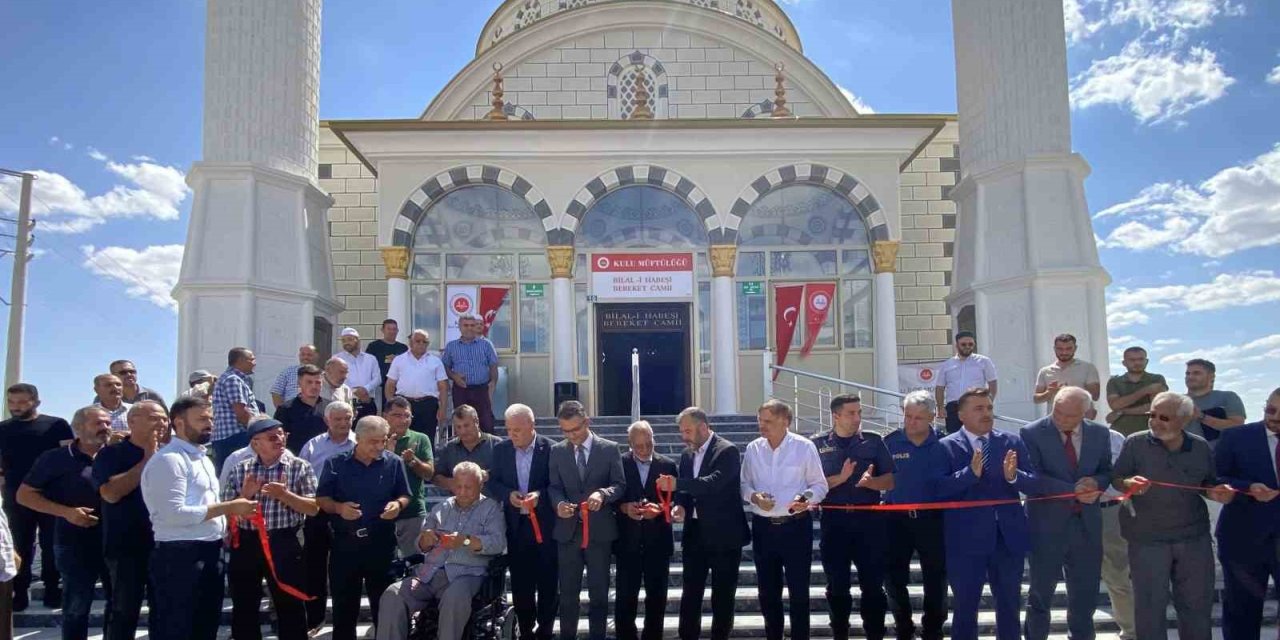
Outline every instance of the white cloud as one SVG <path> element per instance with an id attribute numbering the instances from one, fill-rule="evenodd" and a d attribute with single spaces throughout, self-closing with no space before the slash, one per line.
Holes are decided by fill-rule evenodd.
<path id="1" fill-rule="evenodd" d="M 1280 244 L 1280 143 L 1273 149 L 1243 164 L 1224 169 L 1195 186 L 1178 183 L 1160 183 L 1146 187 L 1135 198 L 1100 211 L 1096 218 L 1116 216 L 1130 219 L 1113 230 L 1099 245 L 1106 247 L 1122 247 L 1140 251 L 1164 246 L 1174 251 L 1218 258 L 1243 250 Z"/>
<path id="2" fill-rule="evenodd" d="M 1266 78 L 1266 82 L 1270 84 L 1280 84 L 1280 64 L 1272 69 L 1269 73 Z"/>
<path id="3" fill-rule="evenodd" d="M 74 148 L 74 145 L 59 138 L 59 136 L 51 136 L 48 141 L 51 146 L 60 147 L 65 150 L 70 150 Z"/>
<path id="4" fill-rule="evenodd" d="M 178 280 L 184 247 L 180 244 L 168 245 L 155 245 L 139 250 L 124 247 L 112 246 L 97 249 L 91 245 L 82 247 L 85 260 L 82 265 L 96 275 L 126 284 L 126 294 L 132 297 L 146 300 L 160 307 L 176 311 L 177 306 L 170 293 Z"/>
<path id="5" fill-rule="evenodd" d="M 89 147 L 87 151 L 87 155 L 91 158 L 98 161 L 103 162 L 107 161 L 108 157 L 103 153 L 95 148 Z"/>
<path id="6" fill-rule="evenodd" d="M 1219 274 L 1211 282 L 1196 284 L 1184 284 L 1137 288 L 1119 288 L 1111 293 L 1107 306 L 1109 327 L 1113 329 L 1148 323 L 1154 315 L 1209 311 L 1250 306 L 1280 301 L 1280 279 L 1272 270 L 1259 270 L 1232 274 Z"/>
<path id="7" fill-rule="evenodd" d="M 1175 339 L 1158 339 L 1153 341 L 1153 344 L 1157 346 L 1171 346 L 1181 344 L 1183 340 L 1174 338 Z"/>
<path id="8" fill-rule="evenodd" d="M 1203 47 L 1192 47 L 1185 53 L 1135 40 L 1127 44 L 1119 54 L 1093 61 L 1088 69 L 1071 79 L 1070 94 L 1073 108 L 1084 109 L 1101 105 L 1116 105 L 1128 108 L 1141 123 L 1163 123 L 1218 100 L 1235 81 L 1226 73 L 1218 62 L 1215 53 Z"/>
<path id="9" fill-rule="evenodd" d="M 32 210 L 44 231 L 68 233 L 82 232 L 114 218 L 149 218 L 172 221 L 179 217 L 179 206 L 191 190 L 186 186 L 184 173 L 177 168 L 148 161 L 129 163 L 116 163 L 90 147 L 89 155 L 103 162 L 107 171 L 123 181 L 101 194 L 90 196 L 77 184 L 62 174 L 40 170 L 30 171 L 38 177 L 33 186 Z M 8 197 L 0 197 L 0 212 L 15 213 L 19 195 L 20 179 L 0 175 L 0 193 Z"/>
<path id="10" fill-rule="evenodd" d="M 1162 33 L 1180 41 L 1190 31 L 1206 28 L 1220 17 L 1240 16 L 1244 14 L 1244 5 L 1230 0 L 1064 0 L 1064 15 L 1068 40 L 1072 44 L 1082 41 L 1109 27 L 1136 25 L 1146 35 Z"/>
<path id="11" fill-rule="evenodd" d="M 1167 364 L 1184 362 L 1194 358 L 1208 359 L 1218 366 L 1263 362 L 1273 362 L 1280 357 L 1280 334 L 1273 334 L 1241 344 L 1231 344 L 1170 354 L 1161 358 L 1161 362 Z"/>
<path id="12" fill-rule="evenodd" d="M 841 93 L 851 104 L 859 114 L 873 114 L 877 112 L 860 98 L 843 86 L 837 85 L 838 89 Z"/>

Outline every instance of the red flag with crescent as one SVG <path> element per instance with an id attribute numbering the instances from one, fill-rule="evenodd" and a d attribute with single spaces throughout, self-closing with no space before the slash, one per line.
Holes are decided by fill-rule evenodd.
<path id="1" fill-rule="evenodd" d="M 777 354 L 777 365 L 783 366 L 790 349 L 791 343 L 801 315 L 801 307 L 804 290 L 804 285 L 776 285 L 774 289 L 775 315 L 775 338 Z M 775 381 L 779 372 L 775 369 L 774 374 Z"/>
<path id="2" fill-rule="evenodd" d="M 801 352 L 803 356 L 807 356 L 816 342 L 834 300 L 836 283 L 805 284 L 806 336 Z"/>
<path id="3" fill-rule="evenodd" d="M 480 287 L 479 298 L 479 313 L 484 322 L 483 327 L 484 336 L 487 336 L 499 310 L 502 306 L 509 291 L 509 287 Z"/>

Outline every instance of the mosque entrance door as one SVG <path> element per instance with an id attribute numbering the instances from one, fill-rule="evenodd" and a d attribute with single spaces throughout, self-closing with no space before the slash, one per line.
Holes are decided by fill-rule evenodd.
<path id="1" fill-rule="evenodd" d="M 674 415 L 691 404 L 691 328 L 689 303 L 628 303 L 624 304 L 597 304 L 595 312 L 598 350 L 597 395 L 600 416 L 630 415 L 633 390 L 631 356 L 634 348 L 639 356 L 640 388 L 640 407 L 642 415 Z"/>

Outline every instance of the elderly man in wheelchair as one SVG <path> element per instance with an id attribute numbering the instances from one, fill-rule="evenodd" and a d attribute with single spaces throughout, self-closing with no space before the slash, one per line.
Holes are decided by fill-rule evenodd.
<path id="1" fill-rule="evenodd" d="M 472 612 L 473 599 L 485 583 L 491 561 L 506 552 L 505 526 L 502 504 L 480 493 L 488 474 L 473 462 L 461 462 L 453 470 L 456 494 L 436 506 L 426 518 L 417 542 L 426 559 L 400 582 L 390 586 L 381 597 L 376 636 L 377 640 L 405 640 L 409 637 L 411 621 L 415 614 L 434 602 L 438 608 L 437 637 L 441 640 L 461 640 Z"/>

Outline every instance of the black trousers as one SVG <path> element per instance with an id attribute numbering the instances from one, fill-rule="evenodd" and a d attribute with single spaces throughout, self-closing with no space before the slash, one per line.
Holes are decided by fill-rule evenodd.
<path id="1" fill-rule="evenodd" d="M 308 629 L 319 627 L 324 623 L 327 608 L 329 560 L 333 537 L 325 513 L 305 519 L 304 528 L 303 562 L 305 570 L 305 592 L 309 595 L 315 596 L 315 599 L 304 603 Z"/>
<path id="2" fill-rule="evenodd" d="M 1252 558 L 1224 557 L 1223 547 L 1219 545 L 1218 557 L 1223 569 L 1224 587 L 1223 610 L 1223 635 L 1225 640 L 1259 639 L 1264 615 L 1263 611 L 1269 583 L 1273 581 L 1280 587 L 1280 537 L 1271 536 L 1264 545 L 1271 553 L 1261 553 Z"/>
<path id="3" fill-rule="evenodd" d="M 752 518 L 752 534 L 754 561 L 757 569 L 759 598 L 765 623 L 766 640 L 782 640 L 784 633 L 784 614 L 789 608 L 791 627 L 790 639 L 795 640 L 808 640 L 810 633 L 809 589 L 812 557 L 813 519 L 807 515 L 776 524 L 769 519 L 757 515 Z M 784 608 L 782 594 L 784 582 L 789 595 L 789 607 Z"/>
<path id="4" fill-rule="evenodd" d="M 959 417 L 959 401 L 947 402 L 945 406 L 946 420 L 945 429 L 947 435 L 953 434 L 961 429 L 963 425 Z"/>
<path id="5" fill-rule="evenodd" d="M 135 638 L 139 622 L 141 607 L 145 598 L 150 613 L 148 627 L 152 627 L 155 609 L 154 590 L 151 585 L 149 576 L 150 550 L 142 550 L 105 559 L 112 589 L 112 611 L 105 629 L 106 640 L 122 640 Z"/>
<path id="6" fill-rule="evenodd" d="M 823 569 L 827 576 L 826 593 L 830 609 L 830 617 L 833 633 L 837 639 L 847 637 L 852 606 L 850 564 L 856 566 L 860 595 L 860 612 L 865 635 L 872 640 L 884 638 L 887 600 L 883 590 L 886 554 L 888 550 L 886 522 L 883 514 L 872 512 L 845 512 L 827 511 L 822 514 L 820 548 Z"/>
<path id="7" fill-rule="evenodd" d="M 508 554 L 513 606 L 516 612 L 520 639 L 550 640 L 558 611 L 558 580 L 557 543 L 546 535 L 542 544 L 538 544 L 534 538 L 531 523 L 522 516 L 516 529 L 508 535 Z"/>
<path id="8" fill-rule="evenodd" d="M 923 575 L 924 599 L 921 637 L 925 640 L 942 640 L 943 626 L 947 617 L 947 599 L 946 564 L 942 514 L 938 511 L 887 513 L 889 547 L 885 584 L 889 605 L 895 621 L 896 636 L 901 639 L 911 639 L 915 631 L 908 591 L 910 580 L 910 562 L 913 555 L 919 555 Z"/>
<path id="9" fill-rule="evenodd" d="M 151 555 L 150 572 L 152 583 L 160 586 L 155 595 L 154 626 L 149 629 L 149 637 L 159 640 L 215 640 L 218 631 L 224 590 L 223 585 L 222 541 L 191 541 L 187 542 L 158 542 Z"/>
<path id="10" fill-rule="evenodd" d="M 440 405 L 439 398 L 427 396 L 414 400 L 410 400 L 412 419 L 410 426 L 412 430 L 425 434 L 431 440 L 433 451 L 436 450 L 436 441 L 438 422 L 437 415 Z"/>
<path id="11" fill-rule="evenodd" d="M 392 581 L 390 570 L 396 547 L 393 522 L 378 521 L 361 529 L 353 529 L 344 523 L 343 528 L 335 529 L 329 563 L 333 605 L 333 640 L 355 640 L 361 592 L 368 598 L 374 622 L 378 619 L 380 597 Z"/>
<path id="12" fill-rule="evenodd" d="M 260 612 L 262 600 L 262 582 L 266 580 L 274 607 L 280 640 L 304 640 L 307 636 L 306 615 L 303 601 L 280 590 L 271 576 L 256 531 L 241 529 L 239 545 L 231 550 L 228 571 L 229 590 L 232 600 L 232 635 L 237 640 L 258 640 L 262 638 Z M 296 588 L 302 588 L 304 575 L 302 551 L 296 527 L 269 531 L 268 540 L 279 579 Z"/>
<path id="13" fill-rule="evenodd" d="M 651 544 L 638 548 L 619 549 L 616 555 L 616 582 L 615 627 L 618 640 L 636 640 L 641 637 L 637 632 L 636 622 L 639 594 L 642 584 L 645 592 L 645 606 L 643 632 L 643 640 L 661 640 L 663 633 L 664 616 L 668 600 L 669 579 L 671 552 Z"/>
<path id="14" fill-rule="evenodd" d="M 710 640 L 726 640 L 732 631 L 734 618 L 734 603 L 742 554 L 741 547 L 727 547 L 717 543 L 717 531 L 708 530 L 704 531 L 696 519 L 687 519 L 685 525 L 682 541 L 682 553 L 684 572 L 684 581 L 679 612 L 679 639 L 684 640 L 698 640 L 702 635 L 701 623 L 703 599 L 709 572 L 711 580 L 712 625 Z"/>
<path id="15" fill-rule="evenodd" d="M 38 529 L 38 539 L 42 560 L 40 577 L 47 594 L 58 589 L 60 581 L 53 552 L 55 516 L 37 512 L 17 503 L 16 496 L 17 485 L 11 488 L 6 485 L 3 507 L 9 522 L 15 551 L 22 559 L 21 567 L 13 581 L 14 599 L 20 603 L 27 601 L 29 587 L 32 580 L 32 568 L 34 564 Z"/>

